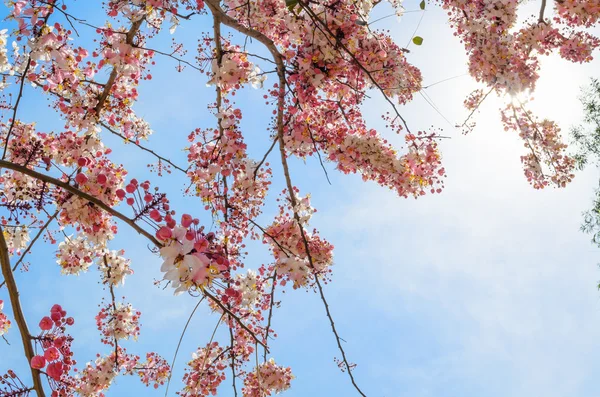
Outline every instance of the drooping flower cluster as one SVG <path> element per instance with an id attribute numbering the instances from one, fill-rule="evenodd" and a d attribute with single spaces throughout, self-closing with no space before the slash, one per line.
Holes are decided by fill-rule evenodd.
<path id="1" fill-rule="evenodd" d="M 261 397 L 270 396 L 273 394 L 278 394 L 290 388 L 291 382 L 294 377 L 291 372 L 291 368 L 278 366 L 272 358 L 259 366 L 253 371 L 248 373 L 244 381 L 243 393 L 244 397 Z"/>
<path id="2" fill-rule="evenodd" d="M 216 54 L 211 63 L 212 71 L 212 76 L 207 85 L 217 84 L 224 93 L 231 91 L 233 89 L 239 89 L 241 85 L 250 82 L 256 88 L 262 87 L 263 83 L 266 79 L 266 75 L 262 74 L 259 68 L 249 61 L 248 56 L 239 46 L 233 45 L 223 39 L 222 48 L 223 54 L 220 61 L 220 66 Z"/>
<path id="3" fill-rule="evenodd" d="M 133 338 L 136 341 L 140 331 L 139 317 L 141 313 L 137 311 L 129 304 L 119 303 L 114 304 L 110 303 L 106 306 L 101 308 L 99 313 L 96 317 L 96 323 L 103 337 L 102 341 L 107 344 L 113 344 L 116 340 Z"/>
<path id="4" fill-rule="evenodd" d="M 333 246 L 325 240 L 321 239 L 317 232 L 309 233 L 305 227 L 315 210 L 310 205 L 310 200 L 307 196 L 302 198 L 297 198 L 298 202 L 295 208 L 280 206 L 280 215 L 276 218 L 276 222 L 266 230 L 264 240 L 272 249 L 278 271 L 278 277 L 283 279 L 282 285 L 291 280 L 294 288 L 297 288 L 310 285 L 314 277 L 326 277 L 333 262 Z M 296 220 L 290 214 L 297 213 L 301 224 L 304 229 L 304 236 Z M 308 245 L 308 254 L 306 249 Z"/>
<path id="5" fill-rule="evenodd" d="M 101 257 L 99 257 L 98 262 L 99 268 L 102 273 L 104 282 L 114 286 L 123 285 L 126 277 L 134 273 L 130 266 L 130 260 L 123 257 L 124 251 L 122 250 L 118 251 L 112 250 L 103 253 Z"/>
<path id="6" fill-rule="evenodd" d="M 245 308 L 252 309 L 259 301 L 263 293 L 262 288 L 262 281 L 258 274 L 252 270 L 248 270 L 246 274 L 238 274 L 235 278 L 233 283 L 232 292 L 226 291 L 226 293 L 234 298 L 236 302 L 236 306 L 240 306 Z"/>
<path id="7" fill-rule="evenodd" d="M 176 393 L 183 397 L 199 397 L 213 395 L 217 395 L 217 389 L 220 384 L 225 378 L 224 371 L 227 367 L 226 357 L 223 354 L 223 348 L 219 346 L 217 342 L 213 342 L 205 347 L 199 349 L 192 355 L 192 359 L 189 363 L 183 378 L 185 385 L 183 390 Z"/>
<path id="8" fill-rule="evenodd" d="M 521 106 L 511 105 L 502 111 L 502 120 L 506 130 L 512 129 L 520 131 L 520 136 L 525 142 L 524 146 L 528 149 L 529 153 L 521 157 L 524 168 L 525 175 L 534 188 L 539 189 L 552 183 L 562 188 L 574 178 L 573 172 L 575 165 L 575 160 L 565 154 L 566 145 L 562 141 L 559 127 L 553 122 L 547 119 L 539 121 L 528 111 Z"/>
<path id="9" fill-rule="evenodd" d="M 119 373 L 119 366 L 115 365 L 117 357 L 113 351 L 107 356 L 97 358 L 93 364 L 87 363 L 85 368 L 79 371 L 75 390 L 81 397 L 91 397 L 104 396 L 103 392 L 109 388 L 113 381 Z M 123 354 L 119 354 L 120 363 L 122 363 L 129 359 Z"/>
<path id="10" fill-rule="evenodd" d="M 7 53 L 7 39 L 8 41 L 7 29 L 2 29 L 0 32 L 0 73 L 6 72 L 11 69 L 11 65 L 8 58 Z M 0 84 L 0 90 L 4 88 L 1 82 Z"/>
<path id="11" fill-rule="evenodd" d="M 5 313 L 3 313 L 4 304 L 3 300 L 0 300 L 0 336 L 1 336 L 5 335 L 8 331 L 11 325 L 11 321 L 8 318 Z"/>
<path id="12" fill-rule="evenodd" d="M 71 317 L 66 317 L 66 311 L 59 305 L 57 304 L 51 307 L 50 315 L 42 318 L 39 324 L 41 331 L 40 335 L 34 338 L 35 342 L 39 344 L 43 353 L 33 356 L 30 363 L 31 367 L 35 369 L 43 369 L 54 382 L 50 384 L 54 390 L 62 390 L 66 385 L 70 384 L 70 378 L 69 371 L 76 363 L 73 359 L 73 353 L 71 350 L 72 337 L 65 334 L 66 327 L 74 324 L 74 319 Z"/>
<path id="13" fill-rule="evenodd" d="M 166 360 L 155 353 L 151 352 L 146 354 L 146 362 L 139 362 L 137 366 L 137 373 L 142 383 L 148 386 L 152 383 L 155 389 L 164 384 L 169 378 L 172 370 Z"/>
<path id="14" fill-rule="evenodd" d="M 86 272 L 93 262 L 97 254 L 92 249 L 85 238 L 81 236 L 74 237 L 68 236 L 65 241 L 61 242 L 58 247 L 57 258 L 57 262 L 61 268 L 61 273 L 69 275 L 77 275 L 82 272 Z"/>
<path id="15" fill-rule="evenodd" d="M 128 275 L 134 274 L 130 266 L 130 260 L 123 257 L 124 251 L 109 250 L 89 243 L 87 239 L 80 235 L 76 237 L 67 236 L 66 240 L 58 245 L 57 262 L 61 268 L 62 273 L 68 275 L 77 275 L 82 272 L 86 272 L 95 261 L 102 275 L 103 282 L 115 286 L 124 285 L 125 279 Z"/>
<path id="16" fill-rule="evenodd" d="M 188 149 L 188 160 L 190 164 L 188 175 L 195 189 L 195 194 L 208 204 L 210 209 L 217 214 L 223 214 L 224 222 L 221 227 L 225 230 L 229 243 L 240 244 L 249 231 L 249 220 L 255 219 L 259 215 L 270 184 L 271 170 L 257 163 L 248 157 L 246 150 L 247 146 L 244 142 L 239 126 L 242 116 L 241 110 L 228 107 L 216 114 L 219 124 L 218 128 L 209 130 L 196 130 L 189 135 L 188 140 L 192 143 Z"/>
<path id="17" fill-rule="evenodd" d="M 5 226 L 3 229 L 4 237 L 6 241 L 8 250 L 10 254 L 15 254 L 26 248 L 30 239 L 29 234 L 28 228 L 25 226 Z"/>

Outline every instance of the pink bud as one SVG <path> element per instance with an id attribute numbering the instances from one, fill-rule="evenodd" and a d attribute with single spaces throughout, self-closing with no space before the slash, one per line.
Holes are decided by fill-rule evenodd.
<path id="1" fill-rule="evenodd" d="M 176 221 L 173 219 L 169 220 L 166 221 L 168 227 L 170 228 L 174 228 L 176 225 Z"/>
<path id="2" fill-rule="evenodd" d="M 164 226 L 163 225 L 156 233 L 156 237 L 160 240 L 165 241 L 171 238 L 172 236 L 172 232 L 171 228 Z"/>
<path id="3" fill-rule="evenodd" d="M 122 189 L 118 189 L 116 192 L 117 197 L 121 200 L 123 200 L 125 198 L 126 194 L 126 192 Z"/>
<path id="4" fill-rule="evenodd" d="M 86 158 L 82 157 L 80 157 L 77 162 L 79 167 L 83 167 L 87 165 L 88 164 L 88 160 Z"/>
<path id="5" fill-rule="evenodd" d="M 66 320 L 67 325 L 72 326 L 74 323 L 74 318 L 72 317 L 68 317 Z"/>
<path id="6" fill-rule="evenodd" d="M 44 358 L 49 362 L 57 360 L 60 358 L 60 354 L 57 348 L 50 346 L 44 353 Z"/>
<path id="7" fill-rule="evenodd" d="M 37 356 L 32 357 L 30 364 L 32 368 L 37 369 L 41 369 L 46 365 L 46 361 L 44 357 L 39 355 L 35 355 Z"/>
<path id="8" fill-rule="evenodd" d="M 53 341 L 55 347 L 59 349 L 64 345 L 65 341 L 65 337 L 59 337 L 55 339 L 54 342 Z"/>
<path id="9" fill-rule="evenodd" d="M 209 245 L 209 243 L 206 239 L 202 238 L 194 244 L 194 248 L 199 252 L 205 252 Z"/>
<path id="10" fill-rule="evenodd" d="M 130 183 L 131 184 L 126 185 L 125 190 L 128 192 L 126 193 L 131 193 L 135 192 L 136 188 L 136 186 Z"/>
<path id="11" fill-rule="evenodd" d="M 103 185 L 107 182 L 107 178 L 106 175 L 102 174 L 99 174 L 97 177 L 97 182 L 102 185 Z"/>
<path id="12" fill-rule="evenodd" d="M 53 325 L 53 321 L 50 319 L 51 318 L 46 316 L 42 318 L 39 324 L 39 326 L 42 330 L 46 331 L 51 329 Z"/>
<path id="13" fill-rule="evenodd" d="M 154 209 L 152 210 L 151 210 L 149 214 L 150 218 L 156 221 L 158 221 L 158 218 L 160 218 L 160 214 L 158 210 Z"/>
<path id="14" fill-rule="evenodd" d="M 188 214 L 183 214 L 181 220 L 181 224 L 183 227 L 187 228 L 192 225 L 193 220 L 192 216 Z"/>
<path id="15" fill-rule="evenodd" d="M 133 199 L 135 198 L 130 197 L 129 198 L 128 197 L 126 201 L 127 203 L 127 204 L 131 206 L 134 205 L 135 200 Z"/>
<path id="16" fill-rule="evenodd" d="M 47 372 L 50 377 L 57 381 L 59 381 L 63 373 L 63 364 L 60 362 L 55 362 L 57 363 L 52 363 L 48 365 Z"/>
<path id="17" fill-rule="evenodd" d="M 75 180 L 78 184 L 82 184 L 86 183 L 88 179 L 86 175 L 82 173 L 78 173 L 76 177 L 75 176 Z"/>

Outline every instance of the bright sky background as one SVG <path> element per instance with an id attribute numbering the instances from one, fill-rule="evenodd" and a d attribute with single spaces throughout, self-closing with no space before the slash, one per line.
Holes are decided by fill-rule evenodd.
<path id="1" fill-rule="evenodd" d="M 598 395 L 597 375 L 600 371 L 600 295 L 596 288 L 598 278 L 598 251 L 580 231 L 581 212 L 589 207 L 599 174 L 592 168 L 578 175 L 568 189 L 535 191 L 523 177 L 519 157 L 525 150 L 515 132 L 503 132 L 498 111 L 504 100 L 489 98 L 482 107 L 475 132 L 465 136 L 451 126 L 465 117 L 462 101 L 477 85 L 466 75 L 423 90 L 439 110 L 434 110 L 420 95 L 401 111 L 414 130 L 441 126 L 452 138 L 441 143 L 448 176 L 443 194 L 406 200 L 372 183 L 363 183 L 359 177 L 342 175 L 326 164 L 332 184 L 328 184 L 316 159 L 293 162 L 292 177 L 303 193 L 310 192 L 317 211 L 312 223 L 336 248 L 333 280 L 325 290 L 351 362 L 358 363 L 354 377 L 368 396 L 553 397 Z M 285 397 L 355 396 L 346 374 L 341 373 L 332 360 L 340 356 L 319 298 L 313 292 L 291 291 L 276 296 L 284 302 L 275 313 L 273 325 L 279 336 L 272 344 L 272 352 L 278 363 L 291 366 L 296 377 Z M 206 78 L 191 70 L 174 75 L 172 60 L 158 57 L 153 80 L 142 84 L 137 113 L 148 120 L 156 132 L 147 145 L 183 164 L 187 133 L 194 128 L 213 125 L 216 120 L 206 112 L 206 103 L 214 100 L 214 89 L 205 87 Z M 80 366 L 109 350 L 100 345 L 94 318 L 101 297 L 109 294 L 100 290 L 96 270 L 78 277 L 61 277 L 51 249 L 39 247 L 30 258 L 31 272 L 16 274 L 30 328 L 58 302 L 76 319 L 74 347 Z M 160 259 L 147 250 L 145 242 L 123 227 L 111 248 L 124 248 L 136 272 L 118 292 L 143 313 L 141 340 L 123 344 L 129 351 L 142 354 L 153 349 L 171 361 L 180 333 L 197 300 L 185 295 L 175 297 L 151 284 L 160 277 Z M 425 86 L 467 72 L 464 50 L 449 28 L 443 10 L 429 6 L 419 26 L 422 12 L 407 13 L 399 23 L 391 17 L 372 26 L 390 30 L 397 43 L 406 44 L 417 27 L 425 43 L 420 47 L 410 46 L 409 60 L 422 69 Z M 553 118 L 566 130 L 583 118 L 578 97 L 581 88 L 600 68 L 600 60 L 581 67 L 556 58 L 545 58 L 533 108 L 538 116 Z M 252 153 L 260 157 L 268 140 L 268 109 L 262 104 L 262 92 L 248 89 L 236 96 L 244 112 L 243 128 Z M 183 341 L 169 395 L 180 389 L 182 370 L 192 351 L 207 342 L 219 317 L 204 307 L 197 312 Z M 28 87 L 21 116 L 24 121 L 38 121 L 39 130 L 59 129 L 61 124 L 41 99 Z M 12 347 L 0 341 L 0 373 L 10 368 L 27 375 L 16 326 L 7 335 Z M 153 160 L 131 146 L 124 147 L 107 135 L 108 144 L 118 148 L 114 157 L 125 164 L 131 177 L 144 178 L 145 164 Z M 201 215 L 199 201 L 179 196 L 185 180 L 177 176 L 159 183 L 168 191 L 175 208 Z M 135 378 L 118 378 L 106 396 L 164 395 L 164 390 L 144 389 Z M 205 18 L 194 24 L 183 24 L 177 32 L 190 43 L 188 57 L 194 57 L 194 39 L 213 25 Z M 381 111 L 387 107 L 375 91 L 364 109 L 370 124 L 382 131 Z M 269 254 L 261 244 L 251 244 L 247 267 L 254 268 L 269 261 Z M 283 189 L 280 167 L 273 156 L 275 174 L 273 192 Z M 150 46 L 167 50 L 170 39 L 167 31 Z M 268 224 L 275 210 L 272 194 L 261 223 Z M 229 377 L 220 388 L 219 396 L 233 396 Z M 387 5 L 373 15 L 373 20 L 390 13 Z M 418 10 L 418 1 L 405 1 L 407 10 Z M 100 14 L 89 14 L 90 21 L 103 23 Z M 6 289 L 1 289 L 0 299 L 8 300 Z M 526 5 L 536 12 L 539 1 Z M 400 145 L 401 137 L 389 136 Z"/>

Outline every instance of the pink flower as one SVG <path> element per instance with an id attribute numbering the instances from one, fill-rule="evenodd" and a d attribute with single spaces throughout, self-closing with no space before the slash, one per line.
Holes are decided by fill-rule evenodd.
<path id="1" fill-rule="evenodd" d="M 49 362 L 57 360 L 60 358 L 60 354 L 57 348 L 53 347 L 49 347 L 44 353 L 44 358 Z"/>
<path id="2" fill-rule="evenodd" d="M 37 355 L 31 358 L 31 367 L 35 369 L 39 369 L 43 368 L 46 364 L 46 360 L 45 360 L 44 356 Z"/>
<path id="3" fill-rule="evenodd" d="M 187 214 L 183 214 L 181 220 L 181 224 L 184 228 L 188 228 L 193 222 L 193 218 L 191 215 Z"/>
<path id="4" fill-rule="evenodd" d="M 86 175 L 82 173 L 80 173 L 75 177 L 75 181 L 80 185 L 86 183 L 88 179 Z"/>
<path id="5" fill-rule="evenodd" d="M 54 324 L 51 318 L 47 316 L 46 316 L 42 318 L 39 324 L 40 328 L 45 331 L 50 330 Z"/>
<path id="6" fill-rule="evenodd" d="M 160 240 L 165 241 L 171 238 L 172 236 L 172 231 L 169 227 L 163 226 L 156 232 L 156 237 Z"/>
<path id="7" fill-rule="evenodd" d="M 57 381 L 59 381 L 63 373 L 63 364 L 60 362 L 56 362 L 54 363 L 50 363 L 47 368 L 47 372 L 50 377 Z"/>

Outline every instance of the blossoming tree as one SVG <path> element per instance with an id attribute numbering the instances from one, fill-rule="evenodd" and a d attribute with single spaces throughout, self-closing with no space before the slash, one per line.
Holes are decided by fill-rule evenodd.
<path id="1" fill-rule="evenodd" d="M 187 397 L 215 395 L 225 378 L 231 379 L 235 396 L 260 397 L 279 393 L 291 387 L 292 369 L 272 359 L 274 292 L 278 289 L 313 289 L 322 300 L 341 356 L 338 363 L 359 395 L 365 396 L 341 342 L 322 287 L 330 275 L 334 247 L 309 226 L 313 210 L 308 196 L 295 188 L 288 158 L 316 156 L 332 163 L 343 173 L 357 173 L 408 198 L 442 192 L 445 173 L 436 141 L 442 137 L 435 131 L 413 131 L 399 109 L 421 90 L 422 72 L 407 60 L 407 50 L 396 44 L 388 34 L 371 28 L 368 17 L 380 0 L 109 0 L 84 4 L 103 13 L 104 24 L 82 19 L 67 0 L 10 0 L 5 29 L 0 32 L 1 111 L 0 116 L 1 217 L 0 260 L 3 277 L 0 306 L 0 335 L 16 332 L 30 367 L 30 374 L 18 374 L 9 366 L 0 382 L 0 396 L 103 396 L 117 375 L 137 375 L 145 386 L 159 387 L 171 383 L 171 362 L 151 351 L 143 357 L 128 353 L 124 346 L 142 335 L 139 323 L 141 314 L 134 305 L 117 299 L 115 293 L 136 268 L 124 250 L 110 242 L 120 229 L 131 228 L 145 239 L 162 259 L 162 286 L 190 296 L 220 315 L 219 323 L 229 334 L 228 340 L 203 340 L 187 365 L 179 395 Z M 600 0 L 540 1 L 539 14 L 517 24 L 521 0 L 440 0 L 413 4 L 415 8 L 442 7 L 469 55 L 469 73 L 483 86 L 464 101 L 471 115 L 492 92 L 508 99 L 500 117 L 506 129 L 518 132 L 526 151 L 521 157 L 526 177 L 535 188 L 564 187 L 573 178 L 574 160 L 566 154 L 557 123 L 536 118 L 515 95 L 533 91 L 538 77 L 540 57 L 554 52 L 573 62 L 588 62 L 600 40 L 586 30 L 600 20 Z M 83 366 L 75 362 L 69 328 L 75 321 L 61 304 L 48 304 L 48 314 L 40 319 L 25 319 L 14 276 L 35 244 L 54 244 L 59 271 L 67 277 L 97 268 L 106 297 L 95 317 L 100 336 L 99 357 Z M 172 142 L 186 150 L 188 164 L 182 165 L 144 146 L 154 131 L 134 110 L 141 81 L 149 79 L 156 62 L 176 62 L 178 69 L 193 69 L 209 86 L 214 99 L 208 109 L 215 121 L 189 132 L 188 142 Z M 162 179 L 179 172 L 187 178 L 185 193 L 198 199 L 213 218 L 171 205 L 168 194 L 149 175 L 129 175 L 124 167 L 114 162 L 113 150 L 140 150 L 153 158 L 152 168 Z M 262 91 L 272 120 L 263 138 L 269 148 L 261 158 L 250 158 L 241 124 L 243 110 L 235 103 L 235 93 L 248 84 Z M 176 38 L 179 24 L 191 24 L 210 18 L 213 29 L 200 38 L 196 57 L 190 60 L 182 45 L 175 43 L 173 52 L 152 47 L 156 36 L 170 33 Z M 368 127 L 360 110 L 371 92 L 383 97 L 389 106 L 384 116 L 391 131 L 405 135 L 406 147 L 401 154 L 375 130 Z M 50 132 L 21 115 L 27 102 L 24 86 L 48 100 L 64 127 Z M 274 173 L 284 176 L 279 212 L 269 225 L 257 222 Z M 252 270 L 243 253 L 246 240 L 260 240 L 272 251 L 272 263 Z M 111 134 L 123 139 L 123 147 L 108 148 L 105 138 Z M 250 37 L 265 50 L 260 54 L 251 53 L 245 44 Z M 79 29 L 95 35 L 94 43 L 79 39 Z M 400 0 L 390 0 L 398 15 L 404 11 Z M 2 312 L 4 303 L 11 306 L 13 319 Z M 424 40 L 416 35 L 412 41 L 419 46 Z M 463 127 L 473 129 L 469 116 Z M 211 223 L 218 225 L 215 231 L 207 231 Z"/>

